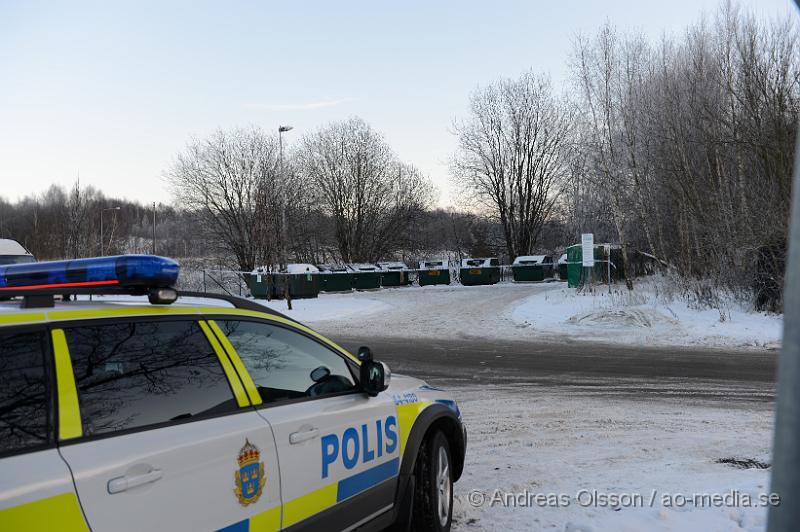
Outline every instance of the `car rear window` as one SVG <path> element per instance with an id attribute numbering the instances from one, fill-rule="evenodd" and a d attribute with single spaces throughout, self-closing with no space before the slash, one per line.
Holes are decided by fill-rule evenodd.
<path id="1" fill-rule="evenodd" d="M 193 321 L 137 321 L 91 326 L 83 326 L 64 329 L 71 357 L 77 385 L 84 435 L 97 435 L 222 413 L 237 409 L 230 386 L 217 357 L 198 324 Z"/>
<path id="2" fill-rule="evenodd" d="M 0 454 L 10 453 L 39 448 L 51 441 L 51 428 L 48 422 L 49 389 L 43 354 L 43 334 L 39 332 L 2 332 L 0 336 Z"/>

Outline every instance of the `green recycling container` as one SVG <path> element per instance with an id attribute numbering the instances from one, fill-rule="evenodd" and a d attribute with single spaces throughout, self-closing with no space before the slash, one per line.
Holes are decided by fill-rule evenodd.
<path id="1" fill-rule="evenodd" d="M 577 244 L 567 248 L 567 273 L 568 287 L 573 288 L 582 286 L 586 280 L 585 278 L 588 268 L 584 268 L 582 264 L 583 257 L 581 244 Z M 591 269 L 593 279 L 597 282 L 607 282 L 608 275 L 607 270 L 608 266 L 606 262 L 605 251 L 605 247 L 596 245 L 594 251 L 595 266 Z"/>
<path id="2" fill-rule="evenodd" d="M 580 244 L 576 244 L 567 248 L 567 273 L 568 287 L 572 288 L 576 288 L 582 285 L 583 279 L 582 252 L 582 247 Z"/>
<path id="3" fill-rule="evenodd" d="M 354 281 L 352 272 L 346 271 L 324 271 L 319 274 L 321 285 L 321 291 L 326 292 L 342 292 L 351 291 L 353 288 L 353 281 Z"/>
<path id="4" fill-rule="evenodd" d="M 489 259 L 463 259 L 460 270 L 460 283 L 465 286 L 490 285 L 499 283 L 501 274 L 498 259 L 493 258 Z"/>
<path id="5" fill-rule="evenodd" d="M 553 266 L 550 262 L 546 264 L 534 264 L 526 265 L 522 264 L 516 265 L 512 265 L 513 282 L 531 282 L 542 281 L 553 277 Z"/>
<path id="6" fill-rule="evenodd" d="M 267 273 L 254 273 L 246 275 L 246 282 L 250 291 L 252 296 L 257 299 L 268 299 L 269 292 L 272 287 L 272 279 L 270 278 L 271 274 Z"/>
<path id="7" fill-rule="evenodd" d="M 449 269 L 431 269 L 429 270 L 419 270 L 418 275 L 418 281 L 420 286 L 439 285 L 449 285 L 451 281 Z"/>
<path id="8" fill-rule="evenodd" d="M 272 273 L 251 274 L 248 279 L 248 285 L 253 297 L 259 299 L 283 299 L 285 295 L 285 282 L 288 277 L 290 296 L 293 299 L 317 298 L 320 291 L 320 282 L 318 273 L 309 273 L 303 274 L 280 275 Z"/>
<path id="9" fill-rule="evenodd" d="M 460 276 L 461 284 L 465 286 L 492 285 L 500 281 L 500 267 L 481 267 L 479 268 L 460 268 Z"/>
<path id="10" fill-rule="evenodd" d="M 381 285 L 381 270 L 377 265 L 370 263 L 354 263 L 348 265 L 348 269 L 352 272 L 353 282 L 353 287 L 357 290 L 372 290 L 379 289 Z"/>
<path id="11" fill-rule="evenodd" d="M 407 270 L 381 270 L 381 285 L 384 287 L 392 287 L 407 286 L 411 284 L 410 272 Z"/>
<path id="12" fill-rule="evenodd" d="M 314 298 L 318 297 L 320 290 L 319 274 L 315 272 L 309 272 L 304 274 L 274 275 L 274 281 L 272 285 L 274 290 L 273 299 L 283 299 L 285 294 L 285 283 L 288 278 L 289 284 L 289 291 L 291 299 L 299 299 Z"/>
<path id="13" fill-rule="evenodd" d="M 559 280 L 562 281 L 567 281 L 568 277 L 568 265 L 565 263 L 559 263 L 558 266 Z"/>
<path id="14" fill-rule="evenodd" d="M 370 290 L 379 289 L 381 286 L 381 271 L 357 271 L 353 273 L 353 285 L 356 290 Z"/>

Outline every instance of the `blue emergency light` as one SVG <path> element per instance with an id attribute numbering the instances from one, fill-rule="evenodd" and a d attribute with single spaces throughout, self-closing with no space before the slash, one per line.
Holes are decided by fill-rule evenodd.
<path id="1" fill-rule="evenodd" d="M 4 293 L 37 292 L 60 293 L 64 294 L 108 290 L 108 292 L 147 293 L 148 290 L 171 287 L 176 283 L 179 272 L 179 264 L 170 258 L 148 255 L 122 255 L 117 256 L 46 262 L 40 262 L 0 266 L 0 297 Z"/>

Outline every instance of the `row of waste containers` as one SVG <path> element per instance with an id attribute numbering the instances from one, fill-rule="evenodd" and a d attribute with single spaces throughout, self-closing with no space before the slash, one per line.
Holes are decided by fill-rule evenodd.
<path id="1" fill-rule="evenodd" d="M 345 292 L 353 290 L 370 290 L 385 287 L 398 287 L 412 285 L 414 272 L 419 286 L 440 285 L 449 285 L 452 281 L 449 261 L 445 259 L 421 261 L 417 270 L 413 270 L 401 262 L 383 262 L 375 264 L 321 265 L 303 264 L 290 264 L 287 272 L 276 274 L 263 268 L 256 269 L 248 276 L 248 285 L 254 298 L 278 299 L 284 296 L 287 280 L 291 297 L 297 299 L 315 297 L 321 292 Z M 497 284 L 501 279 L 501 267 L 498 258 L 468 258 L 461 261 L 459 272 L 460 284 L 467 286 Z M 550 256 L 519 256 L 512 266 L 514 282 L 532 282 L 548 280 L 554 278 L 555 266 Z M 566 280 L 566 270 L 562 278 Z"/>

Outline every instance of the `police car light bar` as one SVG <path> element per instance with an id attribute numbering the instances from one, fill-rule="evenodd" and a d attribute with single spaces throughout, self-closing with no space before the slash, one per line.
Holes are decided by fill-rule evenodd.
<path id="1" fill-rule="evenodd" d="M 139 295 L 173 287 L 178 278 L 179 264 L 170 258 L 146 255 L 122 255 L 116 256 L 46 262 L 40 262 L 0 266 L 0 297 L 4 296 L 61 294 L 65 295 L 80 294 L 121 293 Z"/>

